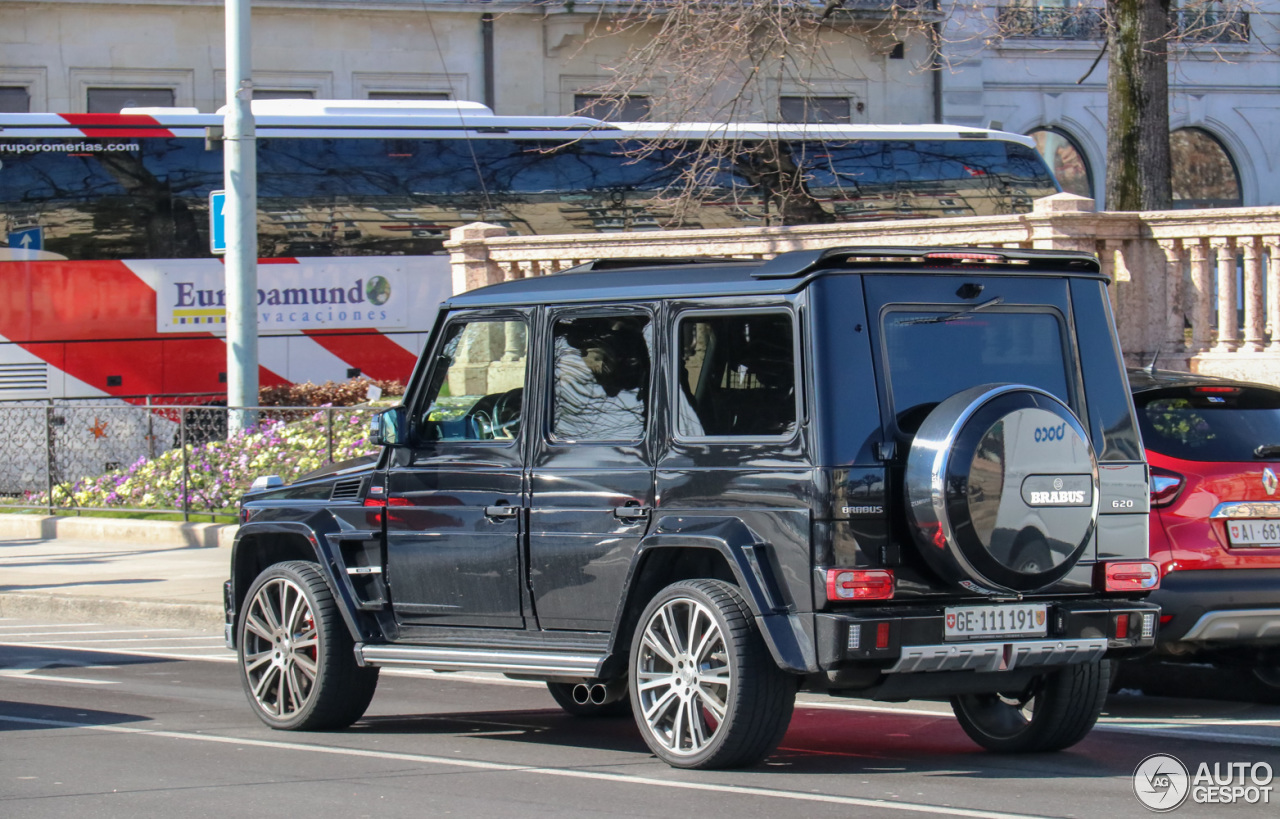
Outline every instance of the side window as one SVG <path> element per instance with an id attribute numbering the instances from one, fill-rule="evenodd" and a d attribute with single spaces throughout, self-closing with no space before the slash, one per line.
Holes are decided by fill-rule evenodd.
<path id="1" fill-rule="evenodd" d="M 652 334 L 648 317 L 612 315 L 563 319 L 556 322 L 553 329 L 553 352 L 554 356 L 551 425 L 552 436 L 563 441 L 636 441 L 644 437 L 649 407 Z"/>
<path id="2" fill-rule="evenodd" d="M 756 436 L 788 436 L 795 431 L 797 415 L 794 336 L 791 314 L 782 312 L 755 312 L 734 314 L 693 315 L 679 321 L 679 356 L 676 425 L 680 437 Z"/>
<path id="3" fill-rule="evenodd" d="M 523 408 L 523 390 L 527 365 L 527 335 L 525 322 L 515 320 L 478 320 L 452 325 L 436 365 L 426 399 L 416 420 L 420 438 L 426 441 L 508 441 L 518 436 Z"/>

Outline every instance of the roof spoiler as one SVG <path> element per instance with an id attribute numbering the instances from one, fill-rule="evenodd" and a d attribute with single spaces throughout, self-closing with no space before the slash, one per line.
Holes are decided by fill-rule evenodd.
<path id="1" fill-rule="evenodd" d="M 905 262 L 922 263 L 931 266 L 964 267 L 970 270 L 983 267 L 1033 266 L 1041 270 L 1099 273 L 1100 265 L 1096 256 L 1087 252 L 1071 251 L 1011 249 L 998 247 L 937 247 L 865 246 L 793 251 L 780 254 L 762 265 L 753 273 L 753 278 L 770 279 L 798 277 L 822 267 L 839 266 L 843 268 L 858 266 L 877 266 L 889 262 Z"/>

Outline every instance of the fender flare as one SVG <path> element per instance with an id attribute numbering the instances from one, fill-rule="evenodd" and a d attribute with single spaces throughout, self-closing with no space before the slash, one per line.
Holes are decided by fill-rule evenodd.
<path id="1" fill-rule="evenodd" d="M 788 600 L 778 580 L 770 544 L 759 537 L 739 518 L 665 517 L 660 519 L 651 534 L 644 538 L 636 552 L 615 623 L 611 647 L 616 656 L 619 637 L 630 640 L 630 634 L 622 634 L 628 612 L 640 610 L 649 601 L 636 599 L 638 579 L 650 555 L 663 550 L 709 549 L 718 553 L 725 559 L 775 661 L 781 668 L 794 673 L 809 673 L 818 671 L 816 652 L 803 624 L 803 617 Z"/>
<path id="2" fill-rule="evenodd" d="M 338 609 L 354 641 L 360 642 L 379 639 L 379 629 L 353 615 L 358 609 L 346 582 L 341 582 L 336 573 L 337 562 L 328 535 L 338 531 L 338 526 L 318 527 L 313 524 L 323 524 L 324 516 L 316 515 L 305 521 L 257 521 L 244 524 L 238 529 L 232 548 L 231 563 L 232 594 L 237 610 L 227 614 L 238 618 L 244 597 L 255 578 L 249 578 L 243 593 L 235 585 L 237 574 L 237 562 L 241 557 L 242 540 L 248 537 L 270 537 L 274 535 L 287 535 L 291 537 L 300 537 L 308 543 L 314 559 L 331 592 L 339 600 Z"/>

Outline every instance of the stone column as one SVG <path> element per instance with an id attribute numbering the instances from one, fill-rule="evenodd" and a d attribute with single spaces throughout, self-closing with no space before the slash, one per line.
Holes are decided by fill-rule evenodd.
<path id="1" fill-rule="evenodd" d="M 1266 329 L 1269 334 L 1270 340 L 1267 349 L 1271 352 L 1280 352 L 1280 236 L 1271 235 L 1261 237 L 1267 256 L 1265 268 L 1266 312 Z"/>
<path id="2" fill-rule="evenodd" d="M 1265 318 L 1263 288 L 1262 255 L 1258 237 L 1242 237 L 1236 241 L 1243 255 L 1245 325 L 1243 350 L 1254 352 L 1262 351 L 1265 342 L 1264 325 Z"/>
<path id="3" fill-rule="evenodd" d="M 1230 238 L 1224 237 L 1210 237 L 1210 246 L 1214 248 L 1216 257 L 1218 300 L 1218 327 L 1216 342 L 1213 347 L 1213 352 L 1233 352 L 1239 345 L 1236 274 L 1237 270 L 1235 249 Z"/>
<path id="4" fill-rule="evenodd" d="M 450 251 L 454 294 L 503 281 L 504 277 L 501 267 L 491 259 L 487 239 L 510 235 L 506 228 L 486 223 L 472 223 L 450 230 L 450 240 L 445 247 Z"/>
<path id="5" fill-rule="evenodd" d="M 1164 295 L 1164 304 L 1167 311 L 1167 317 L 1164 350 L 1171 353 L 1181 353 L 1187 346 L 1184 329 L 1186 316 L 1185 312 L 1183 279 L 1184 253 L 1180 242 L 1175 239 L 1160 239 L 1158 244 L 1165 258 Z"/>
<path id="6" fill-rule="evenodd" d="M 1196 352 L 1204 352 L 1208 350 L 1212 329 L 1213 306 L 1212 301 L 1212 270 L 1203 239 L 1184 239 L 1184 249 L 1189 254 L 1192 276 L 1192 336 L 1191 351 Z"/>

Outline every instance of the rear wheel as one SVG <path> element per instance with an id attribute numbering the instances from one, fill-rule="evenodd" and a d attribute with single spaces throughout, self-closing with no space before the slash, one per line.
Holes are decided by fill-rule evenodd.
<path id="1" fill-rule="evenodd" d="M 243 687 L 256 715 L 271 728 L 290 730 L 321 730 L 347 727 L 363 715 L 375 691 L 379 669 L 356 665 L 353 643 L 330 590 L 314 562 L 292 561 L 273 565 L 261 573 L 250 588 L 238 623 L 238 657 Z"/>
<path id="2" fill-rule="evenodd" d="M 632 644 L 630 686 L 632 709 L 644 740 L 658 757 L 674 767 L 702 769 L 737 767 L 756 763 L 777 746 L 790 721 L 796 692 L 795 678 L 777 667 L 737 589 L 723 581 L 702 579 L 673 583 L 656 596 L 641 615 Z"/>
<path id="3" fill-rule="evenodd" d="M 1024 691 L 995 694 L 960 695 L 951 699 L 952 707 L 964 731 L 977 743 L 988 750 L 1010 753 L 1059 751 L 1077 743 L 1089 733 L 1103 709 L 1111 675 L 1111 664 L 1107 661 L 1069 666 L 1039 678 Z"/>

